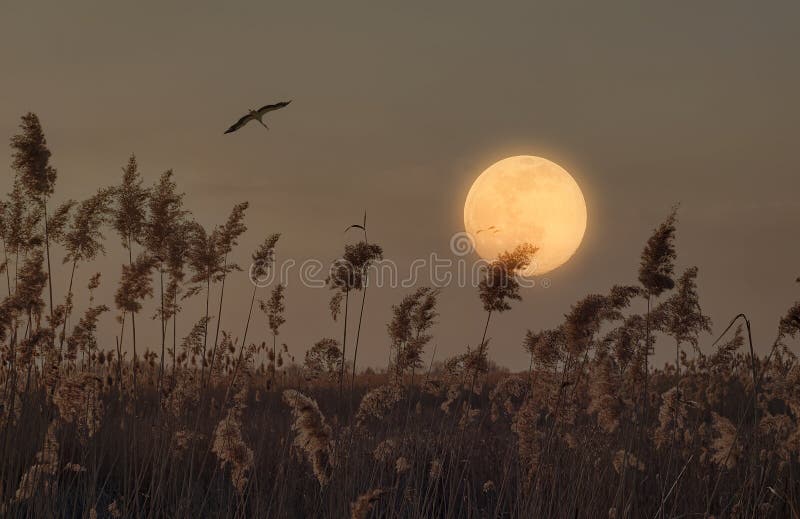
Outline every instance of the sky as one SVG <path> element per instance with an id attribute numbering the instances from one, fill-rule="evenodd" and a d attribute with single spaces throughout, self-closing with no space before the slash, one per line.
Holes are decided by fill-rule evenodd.
<path id="1" fill-rule="evenodd" d="M 23 114 L 32 110 L 41 118 L 59 175 L 54 201 L 87 197 L 100 186 L 116 184 L 129 155 L 135 152 L 148 185 L 171 168 L 193 216 L 207 228 L 223 222 L 236 202 L 249 201 L 248 228 L 234 254 L 245 267 L 255 246 L 273 232 L 282 232 L 277 259 L 333 261 L 358 236 L 341 232 L 368 212 L 369 235 L 401 269 L 433 253 L 450 258 L 450 237 L 463 229 L 463 203 L 472 182 L 487 166 L 510 155 L 539 155 L 567 168 L 582 188 L 589 212 L 585 240 L 569 263 L 547 275 L 549 287 L 526 288 L 512 310 L 494 317 L 489 331 L 491 359 L 511 369 L 527 369 L 528 358 L 520 346 L 526 330 L 555 327 L 574 302 L 591 292 L 606 292 L 612 285 L 636 282 L 640 251 L 651 232 L 679 202 L 678 270 L 698 265 L 701 303 L 718 334 L 739 311 L 751 317 L 757 351 L 769 349 L 779 318 L 798 296 L 800 197 L 796 152 L 800 128 L 800 68 L 798 64 L 800 4 L 791 1 L 617 2 L 319 2 L 67 2 L 7 1 L 0 9 L 0 61 L 4 65 L 0 101 L 0 140 L 12 137 Z M 302 287 L 295 277 L 286 290 L 287 321 L 279 338 L 300 361 L 305 350 L 322 337 L 341 338 L 342 326 L 329 318 L 327 289 Z M 433 342 L 438 360 L 479 343 L 485 317 L 475 289 L 450 286 L 442 291 Z M 385 287 L 368 291 L 358 364 L 384 367 L 389 354 L 386 327 L 392 308 L 410 289 Z M 104 272 L 98 300 L 111 300 L 125 255 L 110 231 L 106 256 L 79 268 L 75 285 L 84 286 L 93 271 Z M 251 284 L 244 271 L 228 279 L 221 328 L 242 336 Z M 227 136 L 221 133 L 248 109 L 287 99 L 293 104 L 269 117 L 270 132 L 253 125 Z M 185 335 L 204 304 L 199 296 L 186 304 L 177 333 Z M 109 313 L 100 326 L 101 345 L 113 346 L 117 326 Z M 156 322 L 139 319 L 142 339 L 159 348 Z M 10 148 L 0 155 L 7 171 L 0 179 L 3 192 L 11 185 Z M 666 340 L 656 346 L 656 365 L 675 356 Z M 54 272 L 54 290 L 63 297 L 69 271 Z M 263 317 L 257 331 L 250 339 L 267 340 Z M 700 347 L 709 352 L 713 338 L 702 339 Z"/>

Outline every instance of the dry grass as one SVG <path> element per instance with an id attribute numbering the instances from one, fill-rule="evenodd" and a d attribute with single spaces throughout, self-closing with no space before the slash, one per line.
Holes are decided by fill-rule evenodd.
<path id="1" fill-rule="evenodd" d="M 644 248 L 638 286 L 615 286 L 606 294 L 592 294 L 573 305 L 562 324 L 550 330 L 529 331 L 522 342 L 532 359 L 529 371 L 513 374 L 497 369 L 489 359 L 488 331 L 492 313 L 506 311 L 521 297 L 517 284 L 498 285 L 526 263 L 536 248 L 524 246 L 490 265 L 476 298 L 488 313 L 480 346 L 427 368 L 419 360 L 435 331 L 437 291 L 422 287 L 401 299 L 387 328 L 392 362 L 385 370 L 363 372 L 347 385 L 343 344 L 323 338 L 300 364 L 276 341 L 286 310 L 279 287 L 265 305 L 272 344 L 243 341 L 220 327 L 224 291 L 210 312 L 210 286 L 238 273 L 235 247 L 247 204 L 237 205 L 226 223 L 208 232 L 190 221 L 168 173 L 150 190 L 142 188 L 135 159 L 129 160 L 122 185 L 95 194 L 87 204 L 65 204 L 46 216 L 56 177 L 38 120 L 30 113 L 12 143 L 17 177 L 0 219 L 8 294 L 0 306 L 0 515 L 19 517 L 215 517 L 443 518 L 516 517 L 797 517 L 800 440 L 800 364 L 790 347 L 800 332 L 800 304 L 793 305 L 779 322 L 776 341 L 766 356 L 757 358 L 744 332 L 750 327 L 728 326 L 724 341 L 711 342 L 710 322 L 700 310 L 695 268 L 674 279 L 676 213 L 658 227 Z M 121 333 L 113 345 L 95 338 L 96 324 L 110 308 L 94 304 L 95 275 L 88 285 L 89 308 L 69 331 L 73 297 L 87 297 L 72 287 L 74 266 L 102 251 L 103 228 L 111 225 L 127 248 L 115 303 Z M 342 291 L 360 290 L 365 265 L 381 255 L 379 246 L 363 241 L 356 270 L 343 269 L 333 281 L 335 318 Z M 137 326 L 161 326 L 159 345 L 136 344 L 136 318 L 144 299 L 158 297 L 158 318 Z M 191 330 L 181 342 L 174 325 L 183 298 L 205 297 L 205 314 L 182 317 Z M 69 237 L 68 273 L 51 272 L 50 243 L 59 244 Z M 655 348 L 675 349 L 675 363 L 653 370 L 648 361 Z M 252 256 L 268 269 L 279 237 L 276 233 Z M 49 287 L 54 275 L 70 280 L 66 300 L 53 302 Z M 647 313 L 632 312 L 632 300 L 647 300 Z"/>

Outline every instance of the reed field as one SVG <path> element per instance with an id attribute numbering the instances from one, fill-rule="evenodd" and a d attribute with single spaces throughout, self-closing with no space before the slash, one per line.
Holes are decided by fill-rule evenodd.
<path id="1" fill-rule="evenodd" d="M 536 244 L 521 245 L 485 267 L 474 300 L 486 310 L 481 335 L 458 356 L 428 363 L 437 327 L 459 326 L 440 318 L 437 309 L 440 288 L 400 289 L 386 328 L 389 364 L 380 370 L 364 369 L 358 358 L 371 265 L 383 257 L 383 248 L 368 239 L 366 222 L 351 231 L 364 237 L 348 242 L 319 294 L 342 333 L 305 346 L 301 355 L 285 347 L 280 326 L 303 309 L 286 307 L 283 284 L 254 285 L 242 330 L 220 327 L 226 278 L 265 275 L 274 264 L 281 245 L 280 234 L 266 234 L 256 251 L 241 250 L 237 242 L 246 229 L 247 202 L 234 206 L 227 220 L 208 230 L 194 221 L 170 172 L 144 179 L 133 156 L 121 159 L 123 174 L 84 200 L 53 203 L 58 178 L 40 121 L 27 113 L 11 143 L 12 188 L 0 207 L 0 233 L 3 247 L 0 293 L 0 517 L 458 518 L 579 518 L 800 517 L 800 427 L 800 365 L 795 354 L 800 330 L 800 302 L 786 301 L 786 315 L 774 317 L 775 341 L 754 351 L 747 315 L 713 324 L 702 311 L 697 268 L 675 271 L 678 212 L 673 210 L 643 245 L 637 285 L 615 285 L 575 302 L 556 328 L 519 330 L 519 344 L 530 356 L 530 367 L 513 373 L 492 363 L 492 316 L 511 311 L 524 294 L 515 276 L 536 256 Z M 85 274 L 110 243 L 124 246 L 117 277 Z M 95 299 L 100 283 L 116 287 L 114 300 Z M 192 315 L 182 307 L 190 299 L 202 301 L 203 313 Z M 654 350 L 669 351 L 670 364 L 653 366 Z M 116 337 L 96 333 L 100 322 L 115 322 Z M 52 283 L 69 286 L 65 298 L 54 299 Z M 143 312 L 145 302 L 157 306 L 156 316 Z"/>

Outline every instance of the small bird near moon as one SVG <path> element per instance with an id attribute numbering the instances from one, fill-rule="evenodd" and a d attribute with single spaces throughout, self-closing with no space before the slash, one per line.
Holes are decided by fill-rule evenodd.
<path id="1" fill-rule="evenodd" d="M 249 113 L 241 118 L 223 133 L 226 134 L 234 132 L 241 128 L 251 121 L 258 121 L 267 131 L 269 128 L 263 121 L 262 119 L 265 114 L 288 106 L 291 102 L 291 100 L 263 106 L 257 110 L 249 110 Z"/>
<path id="2" fill-rule="evenodd" d="M 475 232 L 476 235 L 481 233 L 482 232 L 487 232 L 491 231 L 494 235 L 500 231 L 493 225 L 487 228 L 483 229 L 480 229 Z"/>
<path id="3" fill-rule="evenodd" d="M 529 267 L 522 273 L 527 276 L 541 275 L 562 265 L 575 253 L 583 238 L 587 221 L 587 209 L 581 189 L 571 175 L 560 166 L 544 158 L 533 156 L 513 156 L 500 161 L 487 168 L 474 182 L 467 196 L 464 208 L 465 229 L 473 238 L 477 252 L 484 259 L 491 260 L 523 243 L 530 243 L 538 248 Z"/>

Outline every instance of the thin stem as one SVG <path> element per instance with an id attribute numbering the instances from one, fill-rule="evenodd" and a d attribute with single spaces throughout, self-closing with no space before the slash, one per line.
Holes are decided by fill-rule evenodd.
<path id="1" fill-rule="evenodd" d="M 529 367 L 528 376 L 529 380 L 530 378 L 532 373 L 532 369 L 534 357 L 533 354 L 533 350 L 531 350 Z"/>
<path id="2" fill-rule="evenodd" d="M 349 286 L 347 286 L 345 292 L 345 305 L 344 324 L 343 331 L 342 354 L 340 373 L 339 380 L 339 399 L 341 399 L 343 392 L 343 383 L 344 371 L 346 356 L 346 347 L 347 327 L 349 300 Z"/>
<path id="3" fill-rule="evenodd" d="M 692 460 L 695 454 L 692 454 L 686 462 L 667 493 L 662 499 L 661 503 L 654 517 L 658 517 L 662 510 L 666 501 L 672 493 L 676 486 L 678 482 L 684 473 L 689 464 Z"/>
<path id="4" fill-rule="evenodd" d="M 51 323 L 53 320 L 54 311 L 53 302 L 53 294 L 52 283 L 51 266 L 49 244 L 49 239 L 48 222 L 46 198 L 42 197 L 42 204 L 44 212 L 44 220 L 45 242 L 48 276 L 49 299 L 50 307 L 50 313 Z"/>
<path id="5" fill-rule="evenodd" d="M 63 355 L 63 348 L 65 337 L 67 322 L 68 318 L 70 314 L 72 305 L 71 302 L 73 283 L 75 271 L 76 269 L 77 259 L 74 259 L 73 261 L 67 295 L 67 300 L 69 303 L 65 310 L 64 320 L 60 340 L 60 350 Z"/>
<path id="6" fill-rule="evenodd" d="M 117 364 L 118 378 L 117 382 L 121 387 L 122 381 L 122 344 L 124 337 L 125 322 L 126 312 L 123 310 L 121 322 L 121 327 L 120 334 L 116 341 L 117 351 Z"/>
<path id="7" fill-rule="evenodd" d="M 273 362 L 273 375 L 275 383 L 276 389 L 277 391 L 278 384 L 277 379 L 278 381 L 277 374 L 277 362 L 276 343 L 276 339 L 277 335 L 273 331 L 272 335 L 273 341 L 272 349 L 273 357 L 272 356 Z"/>
<path id="8" fill-rule="evenodd" d="M 202 355 L 201 364 L 201 376 L 200 380 L 202 388 L 205 373 L 205 369 L 207 346 L 209 311 L 211 276 L 209 272 L 206 280 L 207 283 L 205 311 L 204 328 L 204 334 Z"/>
<path id="9" fill-rule="evenodd" d="M 173 339 L 172 350 L 173 364 L 172 362 L 173 379 L 175 378 L 176 372 L 177 345 L 177 317 L 178 313 L 177 306 L 177 290 L 173 295 Z"/>
<path id="10" fill-rule="evenodd" d="M 485 344 L 486 337 L 491 316 L 492 316 L 492 311 L 489 311 L 488 313 L 482 338 L 480 345 L 480 349 L 481 353 L 483 353 Z"/>
<path id="11" fill-rule="evenodd" d="M 221 287 L 216 324 L 215 338 L 212 350 L 212 355 L 210 363 L 210 370 L 212 369 L 215 361 L 221 322 L 226 277 L 227 265 L 227 254 L 223 264 L 223 273 L 221 281 Z"/>
<path id="12" fill-rule="evenodd" d="M 135 311 L 131 311 L 132 337 L 133 358 L 132 369 L 132 379 L 134 391 L 134 400 L 137 393 L 137 376 L 136 378 L 137 360 L 136 335 Z M 132 266 L 132 247 L 131 236 L 128 237 L 129 266 Z"/>
<path id="13" fill-rule="evenodd" d="M 425 381 L 423 385 L 423 387 L 428 383 L 429 377 L 431 373 L 438 345 L 439 344 L 434 344 L 434 348 L 432 354 L 431 360 L 429 366 L 429 368 L 426 374 Z"/>
<path id="14" fill-rule="evenodd" d="M 222 409 L 226 408 L 231 389 L 235 382 L 238 372 L 239 367 L 243 359 L 243 356 L 246 344 L 246 339 L 252 314 L 252 311 L 256 294 L 257 285 L 254 284 L 248 316 L 243 336 L 242 344 L 240 348 L 240 352 L 236 363 L 234 367 L 234 371 L 231 377 L 231 381 L 227 389 L 223 402 Z"/>
<path id="15" fill-rule="evenodd" d="M 11 296 L 11 288 L 10 271 L 10 267 L 8 263 L 8 253 L 5 239 L 2 238 L 5 266 L 6 276 L 7 280 L 8 296 Z"/>
<path id="16" fill-rule="evenodd" d="M 480 345 L 479 346 L 479 356 L 482 356 L 484 354 L 486 339 L 488 328 L 492 314 L 491 309 L 487 313 L 487 318 L 484 329 Z M 474 370 L 473 376 L 471 385 L 469 398 L 471 399 L 474 388 L 476 383 L 477 375 L 478 375 L 477 370 Z"/>
<path id="17" fill-rule="evenodd" d="M 352 403 L 352 393 L 354 388 L 356 371 L 357 355 L 359 343 L 361 326 L 364 312 L 366 295 L 368 283 L 368 268 L 365 268 L 363 272 L 362 295 L 361 308 L 360 308 L 357 332 L 354 350 L 354 357 L 351 382 L 351 405 Z M 366 214 L 365 212 L 364 229 L 364 243 L 369 245 L 366 227 Z"/>
<path id="18" fill-rule="evenodd" d="M 351 384 L 351 391 L 353 390 L 355 382 L 356 370 L 356 365 L 360 334 L 365 304 L 365 301 L 367 289 L 366 278 L 367 280 L 367 275 L 365 272 L 365 282 L 362 288 L 362 298 L 357 329 L 356 339 L 354 349 L 354 357 L 352 373 Z"/>
<path id="19" fill-rule="evenodd" d="M 257 287 L 258 286 L 254 284 L 248 315 L 243 335 L 242 344 L 246 344 L 246 340 L 251 319 Z"/>
<path id="20" fill-rule="evenodd" d="M 650 337 L 650 322 L 651 300 L 650 294 L 648 292 L 647 301 L 646 326 L 645 348 L 644 381 L 644 386 L 643 384 L 644 391 L 643 396 L 644 400 L 643 404 L 644 408 L 645 425 L 647 420 L 649 407 L 648 398 L 649 361 Z"/>
<path id="21" fill-rule="evenodd" d="M 226 390 L 225 396 L 222 401 L 221 409 L 226 409 L 231 391 L 234 387 L 238 375 L 239 369 L 244 359 L 245 345 L 244 340 L 240 348 L 239 355 L 237 361 L 234 365 L 233 372 L 231 376 L 230 381 Z M 255 294 L 255 285 L 252 299 L 254 300 Z M 249 325 L 249 316 L 248 318 L 248 324 L 246 325 L 246 329 Z M 252 301 L 251 303 L 251 313 L 252 311 Z"/>
<path id="22" fill-rule="evenodd" d="M 166 325 L 164 309 L 164 281 L 163 268 L 159 264 L 160 286 L 160 306 L 161 328 L 161 351 L 158 384 L 158 388 L 160 391 L 164 370 L 165 345 L 166 337 Z"/>

